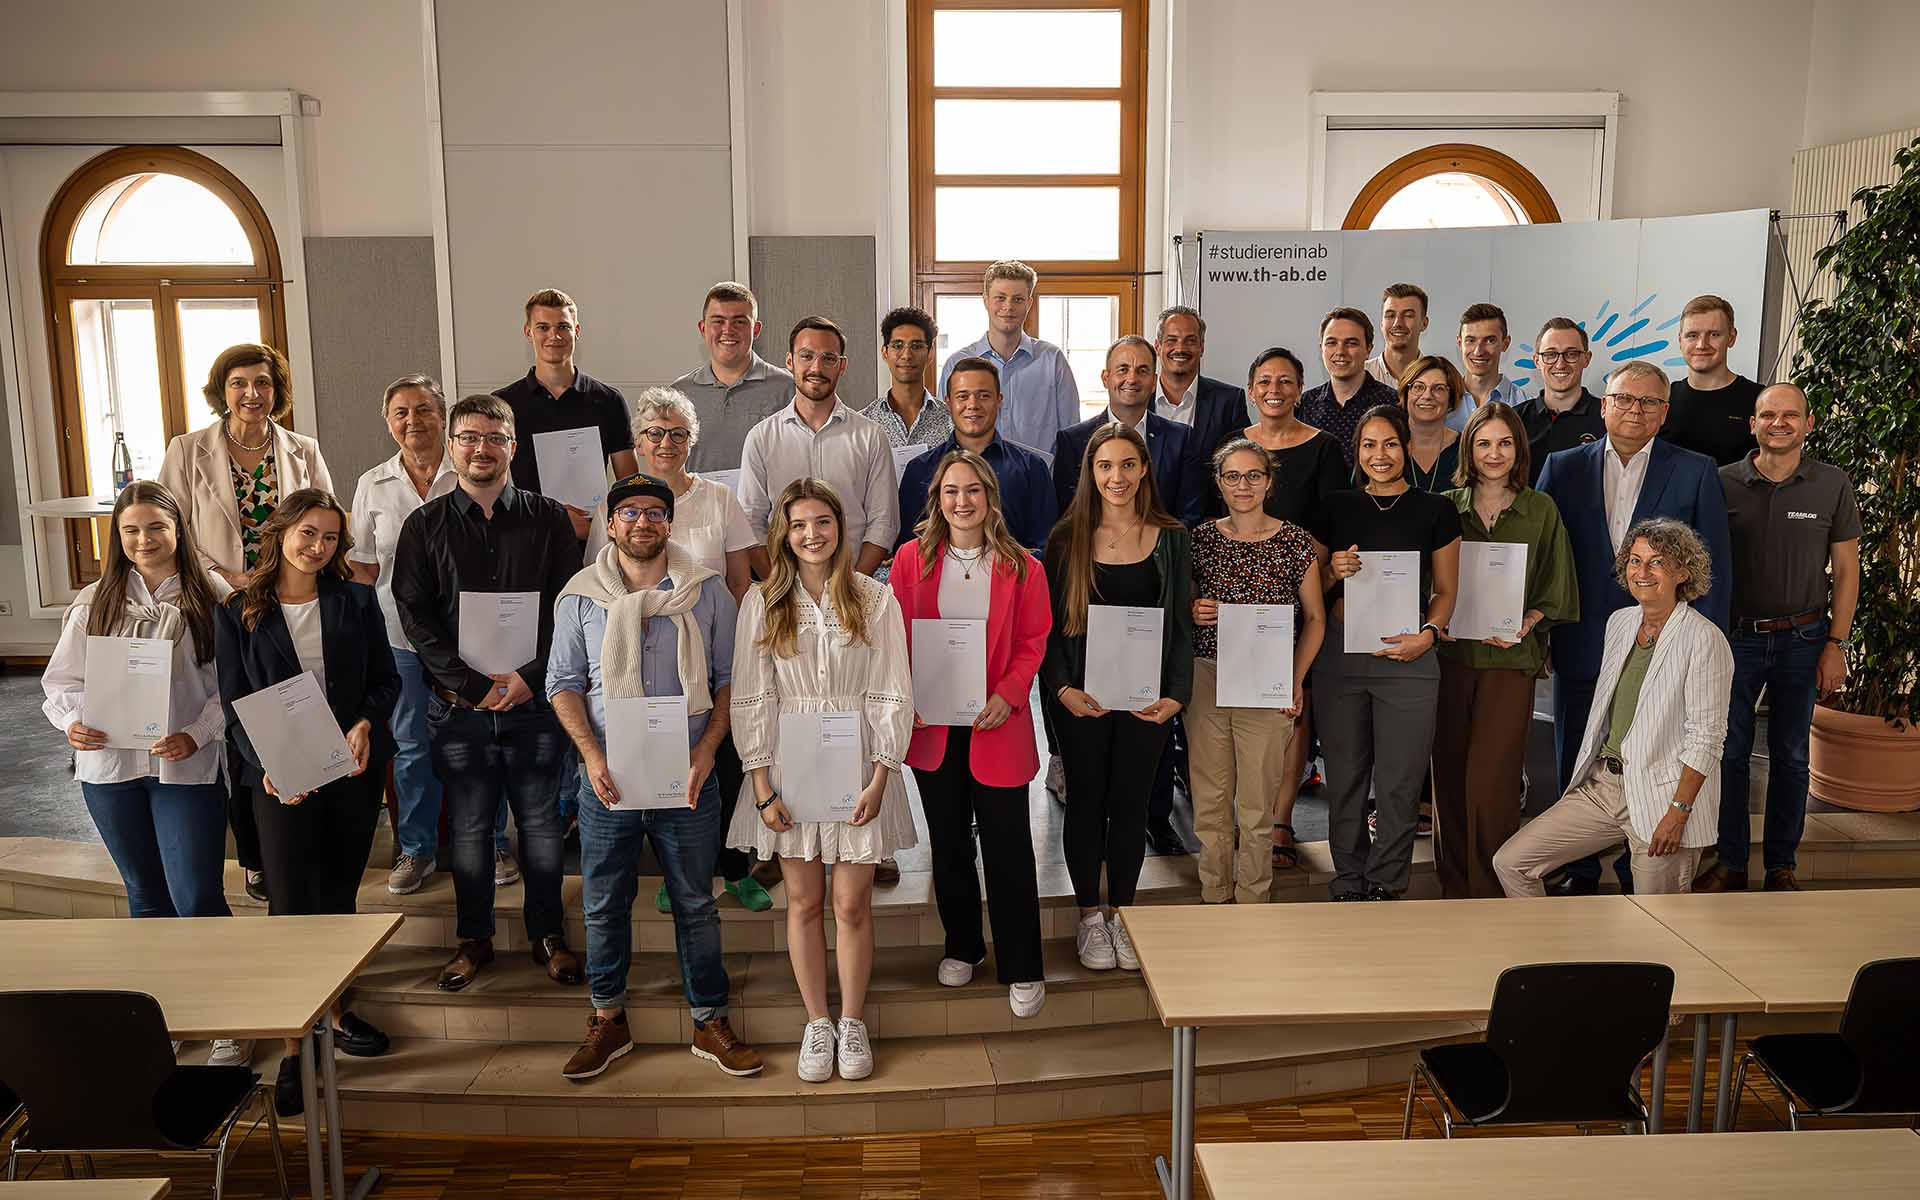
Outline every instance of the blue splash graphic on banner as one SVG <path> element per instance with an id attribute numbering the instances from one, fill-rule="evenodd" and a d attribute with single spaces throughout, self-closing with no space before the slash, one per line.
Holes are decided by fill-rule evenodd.
<path id="1" fill-rule="evenodd" d="M 1650 336 L 1645 340 L 1635 342 L 1629 341 L 1648 327 L 1653 318 L 1638 315 L 1658 298 L 1658 292 L 1644 297 L 1625 314 L 1628 323 L 1616 331 L 1615 326 L 1623 318 L 1610 300 L 1604 302 L 1589 321 L 1579 322 L 1580 327 L 1588 332 L 1589 343 L 1596 355 L 1605 354 L 1607 363 L 1618 364 L 1633 360 L 1649 358 L 1667 349 L 1672 343 L 1669 337 Z M 1512 361 L 1514 369 L 1527 373 L 1514 379 L 1515 386 L 1525 389 L 1536 381 L 1532 373 L 1539 369 L 1533 356 L 1536 346 L 1523 342 L 1519 347 L 1521 354 Z M 1676 313 L 1648 332 L 1656 336 L 1677 324 L 1680 318 Z M 1684 365 L 1684 358 L 1668 357 L 1661 360 L 1663 366 Z"/>

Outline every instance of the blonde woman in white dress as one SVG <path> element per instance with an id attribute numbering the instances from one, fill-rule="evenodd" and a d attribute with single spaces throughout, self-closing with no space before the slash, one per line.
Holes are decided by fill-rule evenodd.
<path id="1" fill-rule="evenodd" d="M 864 1079 L 873 1069 L 871 1043 L 862 1017 L 873 958 L 871 903 L 875 865 L 917 841 L 901 774 L 913 720 L 912 681 L 902 616 L 889 587 L 853 570 L 841 502 L 829 483 L 804 477 L 788 485 L 775 504 L 767 541 L 770 576 L 748 591 L 740 609 L 733 677 L 733 734 L 747 777 L 728 832 L 728 845 L 778 859 L 788 896 L 786 933 L 790 959 L 807 1014 L 796 1070 L 801 1080 L 823 1083 L 837 1070 L 843 1079 Z M 843 822 L 796 821 L 784 795 L 798 797 L 810 781 L 784 778 L 777 758 L 780 717 L 785 713 L 853 712 L 861 715 L 862 762 L 871 768 L 851 818 Z M 837 1024 L 829 1018 L 823 919 L 830 864 L 842 1014 Z"/>

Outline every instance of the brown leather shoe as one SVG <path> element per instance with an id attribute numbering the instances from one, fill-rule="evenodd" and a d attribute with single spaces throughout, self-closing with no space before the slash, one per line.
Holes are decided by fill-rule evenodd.
<path id="1" fill-rule="evenodd" d="M 569 985 L 577 985 L 583 981 L 584 975 L 582 963 L 578 956 L 568 948 L 562 936 L 558 934 L 549 934 L 541 938 L 532 948 L 532 958 L 538 964 L 544 965 L 549 978 L 558 983 Z"/>
<path id="2" fill-rule="evenodd" d="M 1733 871 L 1717 863 L 1701 873 L 1692 881 L 1691 890 L 1696 893 L 1745 892 L 1748 888 L 1748 874 L 1744 871 Z"/>
<path id="3" fill-rule="evenodd" d="M 784 878 L 778 859 L 774 858 L 757 861 L 751 871 L 752 876 L 765 888 L 770 889 L 781 884 Z"/>
<path id="4" fill-rule="evenodd" d="M 880 886 L 888 886 L 897 884 L 901 877 L 901 871 L 897 861 L 893 856 L 884 857 L 875 867 L 874 884 Z"/>
<path id="5" fill-rule="evenodd" d="M 694 1055 L 715 1063 L 723 1072 L 735 1076 L 751 1076 L 759 1073 L 763 1066 L 762 1058 L 753 1047 L 737 1040 L 725 1015 L 709 1019 L 696 1028 L 690 1050 Z"/>
<path id="6" fill-rule="evenodd" d="M 1765 871 L 1763 890 L 1768 892 L 1779 891 L 1797 891 L 1804 890 L 1797 881 L 1793 868 L 1770 868 Z"/>
<path id="7" fill-rule="evenodd" d="M 562 1069 L 563 1076 L 569 1080 L 582 1081 L 602 1074 L 614 1060 L 629 1052 L 633 1047 L 624 1010 L 612 1018 L 602 1017 L 597 1014 L 590 1015 L 585 1039 Z"/>
<path id="8" fill-rule="evenodd" d="M 464 939 L 456 953 L 443 969 L 437 984 L 441 990 L 459 991 L 467 987 L 486 965 L 492 962 L 494 957 L 491 938 Z"/>

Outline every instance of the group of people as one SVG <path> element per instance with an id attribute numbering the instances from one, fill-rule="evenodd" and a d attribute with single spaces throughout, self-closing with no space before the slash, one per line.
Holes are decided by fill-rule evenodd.
<path id="1" fill-rule="evenodd" d="M 1682 310 L 1687 382 L 1628 361 L 1594 398 L 1581 384 L 1592 355 L 1580 324 L 1554 317 L 1537 338 L 1541 391 L 1524 397 L 1502 371 L 1507 318 L 1489 303 L 1462 314 L 1459 367 L 1421 348 L 1428 298 L 1411 283 L 1385 290 L 1379 350 L 1367 312 L 1335 308 L 1318 331 L 1326 383 L 1303 391 L 1303 362 L 1281 346 L 1255 356 L 1244 389 L 1202 375 L 1206 322 L 1183 306 L 1106 352 L 1106 409 L 1086 420 L 1064 354 L 1025 331 L 1039 281 L 1024 263 L 1000 262 L 984 278 L 987 336 L 947 358 L 936 395 L 924 384 L 939 332 L 924 310 L 894 309 L 879 327 L 889 391 L 862 410 L 838 397 L 848 340 L 825 316 L 792 327 L 783 369 L 757 355 L 758 303 L 739 283 L 716 284 L 701 303 L 702 367 L 628 401 L 574 364 L 583 324 L 571 297 L 543 289 L 524 308 L 533 365 L 520 381 L 450 404 L 429 376 L 403 375 L 379 401 L 397 451 L 339 504 L 318 443 L 284 428 L 294 385 L 285 358 L 265 345 L 235 345 L 215 359 L 204 394 L 220 421 L 171 443 L 160 476 L 120 492 L 100 578 L 76 597 L 45 675 L 46 714 L 74 748 L 83 795 L 140 916 L 221 915 L 224 832 L 272 914 L 353 912 L 391 769 L 397 849 L 389 890 L 412 892 L 436 871 L 444 809 L 460 939 L 438 986 L 464 990 L 494 961 L 495 888 L 522 879 L 526 946 L 556 984 L 586 984 L 593 1012 L 563 1075 L 588 1080 L 632 1048 L 625 1008 L 642 849 L 649 842 L 665 879 L 655 903 L 672 914 L 694 1053 L 733 1075 L 757 1074 L 763 1059 L 731 1029 L 714 876 L 743 907 L 766 909 L 770 882 L 787 888 L 786 944 L 807 1017 L 796 1068 L 802 1080 L 861 1079 L 874 1069 L 864 1007 L 873 957 L 872 892 L 916 839 L 906 776 L 924 807 L 945 946 L 938 982 L 963 987 L 986 957 L 980 864 L 999 980 L 1017 1017 L 1041 1011 L 1046 983 L 1027 786 L 1039 775 L 1064 806 L 1061 845 L 1080 913 L 1074 953 L 1092 971 L 1140 965 L 1114 909 L 1132 904 L 1148 845 L 1163 840 L 1177 780 L 1191 797 L 1203 901 L 1265 902 L 1275 868 L 1298 864 L 1290 815 L 1319 745 L 1338 901 L 1393 900 L 1407 891 L 1414 843 L 1431 819 L 1442 894 L 1457 898 L 1596 889 L 1600 854 L 1625 842 L 1622 883 L 1643 892 L 1745 888 L 1747 762 L 1759 689 L 1770 695 L 1766 886 L 1788 888 L 1806 800 L 1806 735 L 1816 694 L 1839 687 L 1858 580 L 1858 517 L 1845 475 L 1806 456 L 1807 398 L 1789 383 L 1762 389 L 1726 369 L 1733 310 L 1709 295 Z M 311 671 L 351 750 L 355 773 L 302 795 L 276 788 L 236 715 L 237 701 Z M 82 720 L 88 635 L 171 640 L 173 726 L 148 750 L 114 749 Z M 684 806 L 624 805 L 611 753 L 632 730 L 608 715 L 616 701 L 684 697 L 688 743 Z M 1222 606 L 1291 608 L 1294 674 L 1287 708 L 1223 704 Z M 930 724 L 915 710 L 914 621 L 982 622 L 986 698 L 972 721 Z M 1160 678 L 1134 708 L 1108 708 L 1088 690 L 1095 608 L 1158 610 Z M 1524 547 L 1523 617 L 1503 636 L 1451 637 L 1470 542 Z M 1418 557 L 1419 626 L 1349 649 L 1347 599 L 1382 551 Z M 461 610 L 491 592 L 537 596 L 536 652 L 512 670 L 480 671 L 463 658 Z M 596 513 L 543 494 L 535 434 L 595 430 L 611 483 Z M 1537 678 L 1552 675 L 1561 801 L 1522 825 L 1524 755 Z M 857 731 L 859 785 L 834 798 L 818 776 L 783 771 L 782 738 L 827 735 L 830 715 Z M 577 830 L 587 937 L 584 957 L 566 943 L 561 887 L 566 839 Z M 334 1011 L 336 1039 L 346 1054 L 381 1054 L 387 1037 L 350 1011 Z M 824 919 L 831 904 L 840 1015 L 830 1011 Z M 297 1111 L 298 1072 L 283 1063 L 277 1099 Z M 249 1043 L 221 1042 L 215 1060 L 247 1061 Z"/>

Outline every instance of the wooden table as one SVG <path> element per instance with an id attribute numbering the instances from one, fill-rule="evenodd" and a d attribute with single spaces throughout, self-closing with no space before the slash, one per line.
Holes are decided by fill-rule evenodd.
<path id="1" fill-rule="evenodd" d="M 1856 973 L 1869 961 L 1920 954 L 1920 889 L 1878 889 L 1633 897 L 1632 902 L 1709 958 L 1762 999 L 1766 1013 L 1829 1013 L 1843 1010 Z M 1730 1011 L 1723 1018 L 1715 1129 L 1723 1132 L 1730 1124 L 1738 1100 L 1730 1094 L 1737 1016 Z"/>
<path id="2" fill-rule="evenodd" d="M 1912 1198 L 1920 1186 L 1920 1137 L 1900 1128 L 1806 1132 L 1752 1132 L 1712 1138 L 1552 1137 L 1236 1144 L 1210 1144 L 1199 1149 L 1200 1169 L 1214 1200 L 1265 1200 L 1281 1189 L 1308 1196 L 1338 1196 L 1345 1200 L 1482 1200 L 1486 1197 L 1547 1195 L 1606 1200 L 1625 1194 L 1645 1200 L 1696 1200 L 1703 1196 L 1734 1195 L 1755 1200 L 1799 1200 L 1824 1194 L 1854 1198 Z"/>
<path id="3" fill-rule="evenodd" d="M 1120 911 L 1163 1023 L 1174 1031 L 1173 1152 L 1161 1175 L 1170 1200 L 1191 1198 L 1196 1030 L 1199 1026 L 1486 1019 L 1498 974 L 1512 965 L 1569 961 L 1642 961 L 1668 964 L 1676 974 L 1671 1010 L 1678 1015 L 1761 1011 L 1762 1001 L 1699 951 L 1622 896 L 1593 896 L 1527 903 L 1504 899 L 1348 904 L 1329 903 L 1134 907 Z M 1705 1077 L 1699 1072 L 1689 1106 L 1689 1127 L 1698 1127 Z M 1663 1039 L 1653 1061 L 1656 1085 L 1664 1079 L 1668 1043 Z M 1706 1055 L 1705 1021 L 1696 1024 L 1696 1060 Z M 1663 1086 L 1653 1087 L 1652 1117 L 1660 1121 Z"/>
<path id="4" fill-rule="evenodd" d="M 170 1192 L 171 1183 L 167 1178 L 146 1179 L 94 1179 L 9 1182 L 0 1181 L 0 1200 L 159 1200 Z"/>
<path id="5" fill-rule="evenodd" d="M 172 1038 L 180 1040 L 288 1038 L 299 1039 L 311 1196 L 322 1198 L 321 1130 L 314 1064 L 325 1082 L 328 1172 L 335 1198 L 347 1197 L 341 1141 L 343 1134 L 333 1052 L 332 1022 L 320 1020 L 402 922 L 400 913 L 358 915 L 150 919 L 65 919 L 0 922 L 0 962 L 8 963 L 7 988 L 35 990 L 90 989 L 132 990 L 153 995 L 160 1005 Z M 378 1168 L 368 1168 L 351 1195 L 364 1196 L 378 1180 Z"/>

